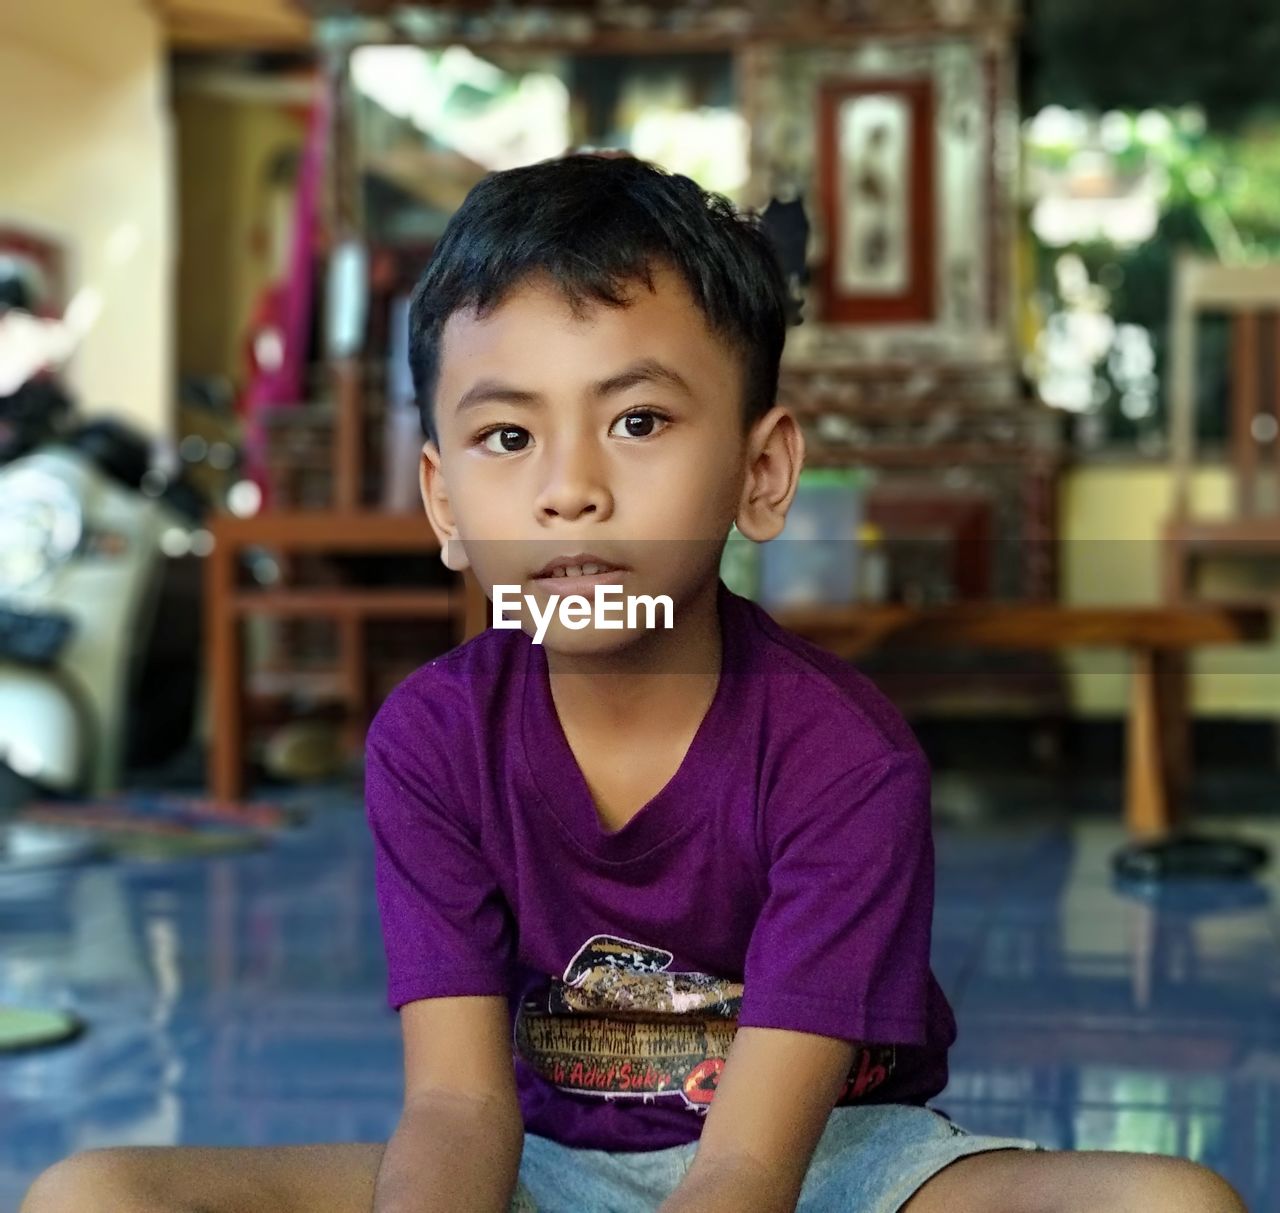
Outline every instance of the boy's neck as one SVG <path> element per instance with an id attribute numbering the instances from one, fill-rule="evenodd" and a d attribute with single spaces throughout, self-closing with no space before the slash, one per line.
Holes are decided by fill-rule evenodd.
<path id="1" fill-rule="evenodd" d="M 587 733 L 611 733 L 620 728 L 642 734 L 678 729 L 693 710 L 699 722 L 714 696 L 720 677 L 722 642 L 718 613 L 718 578 L 677 611 L 672 629 L 654 629 L 619 653 L 600 656 L 585 656 L 547 651 L 548 676 L 557 713 L 563 725 Z"/>

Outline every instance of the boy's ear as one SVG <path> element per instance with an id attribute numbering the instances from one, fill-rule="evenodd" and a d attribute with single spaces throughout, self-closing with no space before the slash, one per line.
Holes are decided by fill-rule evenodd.
<path id="1" fill-rule="evenodd" d="M 428 440 L 423 446 L 419 469 L 420 493 L 429 522 L 441 545 L 441 560 L 451 571 L 460 572 L 469 567 L 469 560 L 458 534 L 442 472 L 439 452 L 434 443 Z"/>
<path id="2" fill-rule="evenodd" d="M 748 436 L 744 485 L 735 522 L 739 532 L 758 543 L 773 539 L 782 531 L 787 513 L 797 491 L 800 472 L 804 462 L 805 448 L 803 433 L 793 415 L 785 406 L 777 405 L 753 425 Z"/>

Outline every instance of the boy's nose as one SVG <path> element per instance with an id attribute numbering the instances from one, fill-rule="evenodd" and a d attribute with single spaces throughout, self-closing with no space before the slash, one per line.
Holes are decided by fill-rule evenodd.
<path id="1" fill-rule="evenodd" d="M 538 513 L 544 520 L 554 517 L 572 521 L 583 515 L 606 515 L 611 507 L 611 498 L 604 477 L 601 461 L 588 448 L 590 443 L 578 441 L 564 447 L 552 463 L 548 477 L 539 494 L 537 502 Z"/>

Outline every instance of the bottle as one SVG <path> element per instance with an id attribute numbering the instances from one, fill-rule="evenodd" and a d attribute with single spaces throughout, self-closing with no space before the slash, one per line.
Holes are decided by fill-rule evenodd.
<path id="1" fill-rule="evenodd" d="M 875 523 L 865 522 L 858 527 L 859 558 L 858 562 L 859 600 L 868 603 L 883 603 L 889 598 L 889 573 L 888 556 L 884 546 L 884 535 Z"/>

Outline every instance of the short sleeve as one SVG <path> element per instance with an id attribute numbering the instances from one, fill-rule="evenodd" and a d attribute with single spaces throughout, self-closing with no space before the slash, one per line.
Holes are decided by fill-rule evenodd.
<path id="1" fill-rule="evenodd" d="M 922 1045 L 926 1040 L 934 871 L 928 765 L 922 754 L 897 752 L 845 773 L 814 794 L 777 793 L 762 811 L 762 841 L 768 865 L 768 892 L 748 944 L 739 1025 L 782 1028 L 877 1044 Z"/>
<path id="2" fill-rule="evenodd" d="M 509 905 L 482 852 L 476 829 L 445 790 L 451 784 L 425 755 L 439 750 L 422 744 L 422 730 L 408 728 L 399 704 L 388 701 L 371 726 L 366 742 L 366 813 L 374 844 L 376 888 L 388 971 L 387 1002 L 396 1009 L 411 1001 L 432 997 L 507 994 L 513 965 L 515 928 Z"/>

